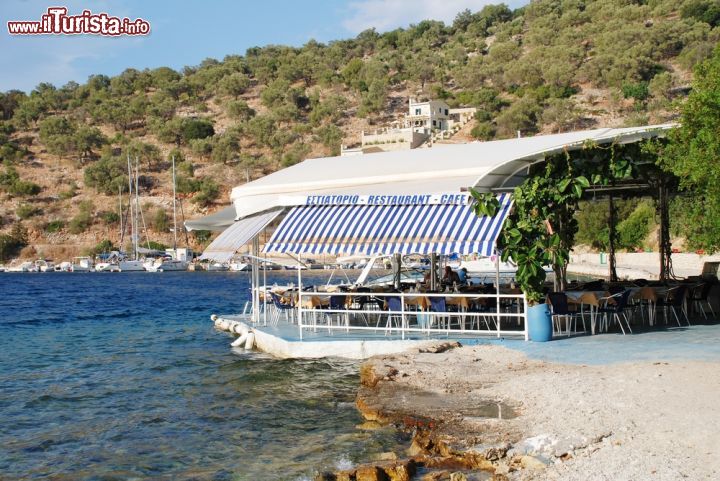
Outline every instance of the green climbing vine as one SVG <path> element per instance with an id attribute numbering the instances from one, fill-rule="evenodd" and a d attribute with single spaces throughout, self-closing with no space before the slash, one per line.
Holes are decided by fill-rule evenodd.
<path id="1" fill-rule="evenodd" d="M 551 266 L 555 275 L 555 289 L 565 288 L 567 266 L 578 228 L 574 215 L 580 200 L 591 185 L 598 187 L 614 185 L 618 182 L 641 177 L 659 170 L 653 158 L 648 156 L 637 144 L 601 146 L 588 142 L 583 149 L 571 153 L 565 152 L 547 157 L 544 162 L 531 167 L 528 178 L 513 191 L 514 206 L 498 239 L 498 247 L 503 261 L 511 261 L 517 265 L 516 279 L 531 305 L 542 302 L 544 298 L 544 286 L 546 279 L 546 266 Z M 494 194 L 471 190 L 477 215 L 495 215 L 500 203 Z"/>

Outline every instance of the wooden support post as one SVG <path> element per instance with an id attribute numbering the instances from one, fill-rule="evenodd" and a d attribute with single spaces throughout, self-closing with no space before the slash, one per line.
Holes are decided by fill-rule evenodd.
<path id="1" fill-rule="evenodd" d="M 500 290 L 500 278 L 499 265 L 500 255 L 496 249 L 494 252 L 495 262 L 494 260 L 495 268 L 495 276 L 496 298 L 496 308 L 497 336 L 499 339 L 501 328 L 501 313 Z"/>
<path id="2" fill-rule="evenodd" d="M 400 290 L 401 288 L 401 277 L 402 255 L 399 253 L 394 254 L 391 262 L 393 269 L 393 273 L 394 285 L 395 289 Z"/>
<path id="3" fill-rule="evenodd" d="M 659 247 L 660 267 L 659 280 L 666 281 L 672 277 L 672 262 L 671 258 L 672 250 L 670 238 L 669 201 L 669 189 L 667 183 L 661 179 L 658 189 L 658 201 L 657 208 L 660 220 L 660 227 L 658 235 Z"/>
<path id="4" fill-rule="evenodd" d="M 432 253 L 430 257 L 430 263 L 431 261 L 430 270 L 430 291 L 437 291 L 437 254 Z"/>
<path id="5" fill-rule="evenodd" d="M 616 269 L 615 242 L 617 236 L 616 227 L 617 220 L 616 215 L 613 196 L 610 192 L 608 205 L 609 209 L 608 215 L 609 231 L 608 258 L 608 278 L 610 282 L 617 282 L 618 280 Z"/>

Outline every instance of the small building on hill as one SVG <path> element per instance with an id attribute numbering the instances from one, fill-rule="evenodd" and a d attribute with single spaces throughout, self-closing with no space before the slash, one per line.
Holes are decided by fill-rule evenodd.
<path id="1" fill-rule="evenodd" d="M 409 98 L 408 113 L 399 121 L 390 126 L 375 130 L 361 132 L 360 146 L 348 147 L 342 145 L 341 156 L 355 155 L 383 151 L 407 150 L 423 147 L 431 147 L 435 141 L 449 138 L 473 118 L 477 108 L 450 108 L 443 100 L 435 100 L 419 101 Z"/>

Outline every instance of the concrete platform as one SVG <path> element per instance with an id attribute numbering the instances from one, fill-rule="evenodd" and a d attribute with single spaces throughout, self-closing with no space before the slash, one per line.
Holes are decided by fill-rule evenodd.
<path id="1" fill-rule="evenodd" d="M 225 315 L 218 318 L 220 320 L 239 323 L 254 334 L 254 348 L 258 350 L 279 358 L 313 358 L 336 357 L 355 359 L 363 359 L 376 355 L 382 355 L 402 352 L 412 348 L 416 348 L 430 343 L 427 338 L 400 339 L 396 336 L 385 336 L 381 333 L 364 332 L 362 336 L 355 332 L 345 333 L 328 333 L 327 329 L 318 328 L 317 332 L 303 329 L 302 340 L 297 326 L 281 322 L 272 326 L 252 326 L 244 316 L 229 316 Z"/>
<path id="2" fill-rule="evenodd" d="M 581 335 L 570 337 L 559 337 L 550 342 L 536 343 L 517 339 L 463 335 L 460 331 L 451 336 L 436 335 L 431 337 L 415 334 L 404 340 L 395 335 L 386 335 L 381 331 L 357 331 L 329 333 L 327 329 L 318 328 L 316 333 L 305 329 L 301 340 L 298 326 L 282 322 L 274 326 L 251 326 L 246 316 L 220 316 L 216 322 L 225 320 L 254 333 L 254 346 L 259 350 L 280 358 L 311 358 L 336 357 L 362 359 L 375 355 L 392 354 L 445 340 L 458 341 L 464 345 L 499 345 L 523 352 L 530 358 L 558 363 L 596 365 L 640 361 L 666 361 L 679 360 L 720 361 L 720 327 L 717 323 L 649 330 L 625 336 L 619 334 Z"/>
<path id="3" fill-rule="evenodd" d="M 382 330 L 331 330 L 318 326 L 317 330 L 303 329 L 302 336 L 297 325 L 281 321 L 274 325 L 252 325 L 247 315 L 221 315 L 214 319 L 217 328 L 236 334 L 252 331 L 254 338 L 254 348 L 279 358 L 312 358 L 337 357 L 355 359 L 363 359 L 376 355 L 393 354 L 443 341 L 458 341 L 462 343 L 478 343 L 478 334 L 464 334 L 460 331 L 452 332 L 450 336 L 440 333 L 429 335 L 421 333 L 406 333 L 404 340 L 399 333 L 387 333 Z M 223 321 L 231 326 L 224 330 L 220 325 Z M 493 334 L 489 332 L 484 338 L 488 339 Z M 518 336 L 524 335 L 520 330 Z"/>

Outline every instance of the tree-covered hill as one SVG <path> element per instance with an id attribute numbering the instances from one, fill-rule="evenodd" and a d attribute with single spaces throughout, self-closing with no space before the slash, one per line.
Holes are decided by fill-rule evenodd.
<path id="1" fill-rule="evenodd" d="M 13 90 L 0 94 L 0 227 L 0 258 L 14 254 L 25 242 L 36 246 L 25 255 L 65 256 L 119 237 L 118 196 L 127 189 L 127 156 L 140 158 L 140 185 L 146 223 L 152 240 L 169 243 L 170 190 L 169 159 L 174 157 L 179 165 L 178 183 L 186 217 L 213 209 L 225 201 L 230 187 L 312 156 L 338 154 L 341 144 L 357 143 L 361 131 L 393 121 L 405 112 L 408 97 L 442 98 L 452 106 L 471 106 L 479 108 L 470 136 L 482 140 L 514 136 L 518 130 L 527 135 L 602 126 L 639 125 L 675 119 L 678 104 L 688 93 L 693 65 L 710 56 L 720 37 L 720 5 L 714 0 L 538 0 L 514 11 L 503 5 L 489 6 L 478 12 L 461 11 L 450 25 L 431 20 L 388 32 L 364 31 L 355 38 L 324 44 L 312 41 L 299 48 L 271 45 L 176 71 L 166 67 L 140 71 L 131 68 L 116 76 L 93 75 L 82 85 L 72 82 L 60 87 L 42 83 L 28 94 Z"/>

